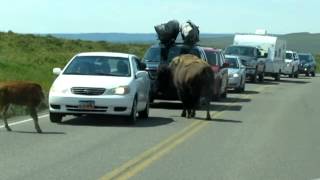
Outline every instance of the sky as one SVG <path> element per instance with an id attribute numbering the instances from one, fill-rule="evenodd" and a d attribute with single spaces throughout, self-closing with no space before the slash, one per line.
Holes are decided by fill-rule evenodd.
<path id="1" fill-rule="evenodd" d="M 320 33 L 319 12 L 320 0 L 152 0 L 92 0 L 88 1 L 78 0 L 0 0 L 0 31 L 11 31 L 19 33 L 106 33 L 110 32 L 133 33 L 154 33 L 154 26 L 175 19 L 182 23 L 188 20 L 193 21 L 199 28 L 201 33 L 248 33 L 255 32 L 256 29 L 266 29 L 268 33 L 279 34 L 298 32 L 303 32 Z"/>

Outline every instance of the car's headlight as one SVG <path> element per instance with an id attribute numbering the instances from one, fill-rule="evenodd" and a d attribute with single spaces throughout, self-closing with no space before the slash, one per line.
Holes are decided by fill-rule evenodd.
<path id="1" fill-rule="evenodd" d="M 235 78 L 239 77 L 239 75 L 240 74 L 236 73 L 234 74 L 233 75 L 234 79 Z"/>
<path id="2" fill-rule="evenodd" d="M 50 92 L 53 93 L 64 93 L 62 94 L 67 93 L 68 89 L 68 88 L 59 87 L 55 85 L 54 85 L 50 88 Z"/>
<path id="3" fill-rule="evenodd" d="M 113 88 L 108 90 L 107 93 L 107 94 L 112 95 L 124 95 L 129 93 L 130 91 L 129 87 L 127 86 L 118 86 L 120 87 Z"/>

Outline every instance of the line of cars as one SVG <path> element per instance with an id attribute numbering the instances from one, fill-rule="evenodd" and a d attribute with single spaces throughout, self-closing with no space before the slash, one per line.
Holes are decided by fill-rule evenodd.
<path id="1" fill-rule="evenodd" d="M 148 118 L 150 103 L 155 99 L 177 100 L 178 98 L 175 91 L 163 92 L 159 91 L 155 82 L 159 64 L 169 64 L 172 59 L 177 56 L 183 54 L 192 54 L 208 62 L 215 74 L 215 79 L 214 100 L 227 97 L 227 90 L 231 88 L 237 92 L 241 92 L 245 91 L 246 78 L 253 82 L 258 79 L 261 83 L 264 79 L 266 64 L 260 59 L 267 56 L 263 56 L 258 48 L 254 46 L 231 45 L 224 50 L 208 47 L 204 47 L 197 45 L 190 45 L 175 43 L 169 48 L 159 44 L 151 46 L 146 52 L 142 60 L 136 56 L 131 54 L 104 52 L 79 53 L 70 60 L 63 69 L 58 68 L 54 68 L 53 73 L 58 75 L 50 89 L 49 96 L 49 104 L 50 120 L 55 123 L 59 123 L 65 115 L 75 115 L 100 114 L 119 115 L 126 116 L 129 123 L 133 125 L 136 121 L 137 115 L 142 118 Z M 314 57 L 309 53 L 298 53 L 291 51 L 286 51 L 285 69 L 281 73 L 297 78 L 300 72 L 308 76 L 315 76 L 316 65 Z M 277 80 L 277 72 L 273 77 Z"/>

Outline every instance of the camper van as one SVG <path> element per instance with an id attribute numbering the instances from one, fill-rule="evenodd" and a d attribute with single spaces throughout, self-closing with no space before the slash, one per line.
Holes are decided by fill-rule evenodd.
<path id="1" fill-rule="evenodd" d="M 256 34 L 239 35 L 235 35 L 233 45 L 237 45 L 250 46 L 255 47 L 259 49 L 261 54 L 260 55 L 259 61 L 263 61 L 265 62 L 265 66 L 264 75 L 266 76 L 270 76 L 275 78 L 275 80 L 280 80 L 280 76 L 285 66 L 286 47 L 286 43 L 285 41 L 278 38 L 279 37 L 271 36 L 266 34 L 266 31 L 258 30 L 260 31 L 256 31 Z"/>

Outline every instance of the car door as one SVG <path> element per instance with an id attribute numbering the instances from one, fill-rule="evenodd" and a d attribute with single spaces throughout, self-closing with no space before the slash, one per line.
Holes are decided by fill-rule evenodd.
<path id="1" fill-rule="evenodd" d="M 141 69 L 140 61 L 137 57 L 133 57 L 133 61 L 132 59 L 133 65 L 133 71 L 135 75 L 134 81 L 136 85 L 137 94 L 138 104 L 138 108 L 139 110 L 144 109 L 145 105 L 147 101 L 148 95 L 148 91 L 149 89 L 147 85 L 147 72 L 143 73 L 139 73 L 139 76 L 136 76 L 137 74 Z"/>
<path id="2" fill-rule="evenodd" d="M 219 62 L 220 70 L 219 74 L 220 72 L 221 82 L 221 92 L 224 93 L 225 93 L 228 82 L 228 68 L 224 67 L 225 61 L 224 56 L 220 51 L 219 54 Z"/>

